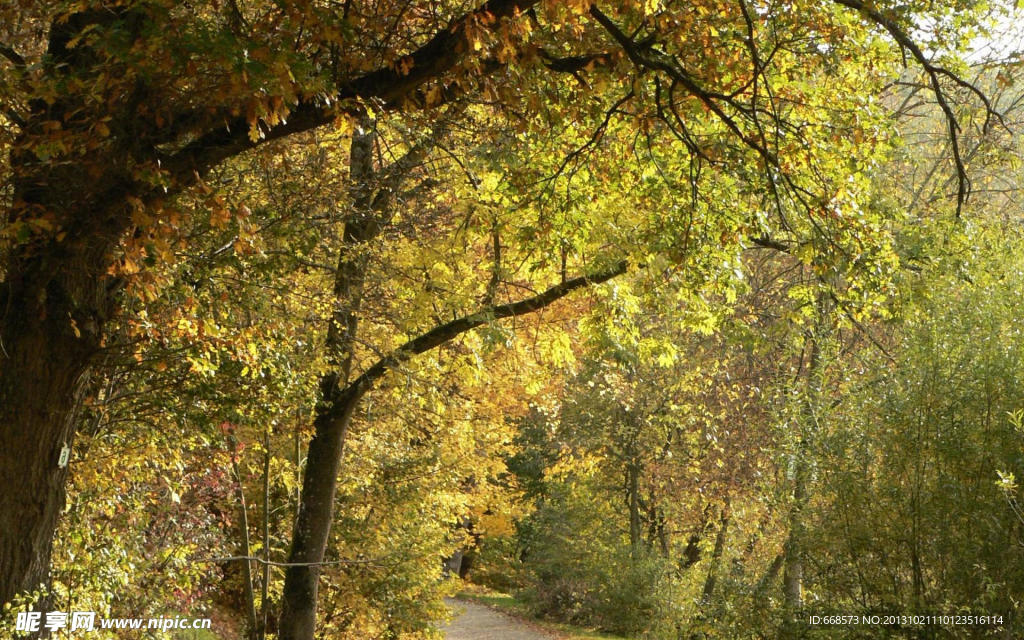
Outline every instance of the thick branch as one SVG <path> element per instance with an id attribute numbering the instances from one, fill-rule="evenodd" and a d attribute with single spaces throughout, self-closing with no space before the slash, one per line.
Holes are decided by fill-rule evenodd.
<path id="1" fill-rule="evenodd" d="M 791 247 L 784 243 L 766 235 L 748 237 L 751 243 L 759 247 L 772 249 L 779 252 L 788 253 L 791 251 Z"/>
<path id="2" fill-rule="evenodd" d="M 606 65 L 610 63 L 612 56 L 610 53 L 595 53 L 571 56 L 559 57 L 554 56 L 542 48 L 539 52 L 540 57 L 544 59 L 544 64 L 548 69 L 558 72 L 576 74 L 587 69 L 593 65 Z"/>
<path id="3" fill-rule="evenodd" d="M 428 42 L 393 66 L 382 68 L 358 77 L 340 88 L 332 100 L 340 103 L 369 100 L 385 107 L 396 108 L 427 82 L 440 78 L 454 68 L 472 48 L 467 39 L 468 29 L 498 29 L 503 19 L 517 17 L 537 0 L 489 0 L 478 8 L 457 19 L 448 27 L 436 33 Z M 325 101 L 304 101 L 295 107 L 284 122 L 276 126 L 265 128 L 263 138 L 255 142 L 249 138 L 249 124 L 244 117 L 235 118 L 201 136 L 164 161 L 163 165 L 184 187 L 224 160 L 265 142 L 310 130 L 331 123 L 345 108 L 333 106 Z"/>
<path id="4" fill-rule="evenodd" d="M 596 66 L 610 66 L 614 58 L 612 53 L 593 53 L 580 55 L 561 57 L 554 56 L 541 47 L 537 53 L 544 61 L 544 66 L 550 70 L 561 73 L 570 73 L 583 87 L 589 87 L 589 85 L 580 73 L 589 70 Z"/>
<path id="5" fill-rule="evenodd" d="M 514 302 L 484 308 L 477 312 L 436 327 L 409 341 L 371 366 L 340 393 L 349 399 L 361 397 L 380 379 L 392 369 L 416 355 L 421 354 L 450 341 L 463 333 L 496 320 L 533 313 L 548 306 L 578 289 L 605 282 L 626 271 L 628 264 L 623 261 L 606 270 L 572 279 L 558 284 L 535 296 Z M 332 406 L 343 407 L 351 403 L 335 401 Z"/>

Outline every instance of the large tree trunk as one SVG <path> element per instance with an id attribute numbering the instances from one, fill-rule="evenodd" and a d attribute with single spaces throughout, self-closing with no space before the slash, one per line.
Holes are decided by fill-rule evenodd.
<path id="1" fill-rule="evenodd" d="M 33 230 L 25 241 L 11 248 L 5 258 L 0 286 L 0 603 L 7 603 L 18 593 L 47 583 L 53 533 L 64 504 L 67 454 L 74 440 L 77 410 L 90 365 L 103 345 L 105 326 L 116 310 L 121 281 L 109 273 L 115 261 L 114 253 L 129 224 L 127 198 L 129 181 L 113 159 L 101 179 L 91 178 L 71 162 L 52 167 L 35 159 L 31 151 L 11 152 L 14 172 L 14 206 L 5 212 L 5 223 Z M 37 114 L 39 120 L 54 116 L 50 111 Z M 39 220 L 46 223 L 46 232 L 39 231 Z"/>
<path id="2" fill-rule="evenodd" d="M 61 453 L 73 445 L 77 410 L 90 364 L 102 345 L 104 326 L 116 310 L 118 282 L 107 273 L 114 261 L 113 254 L 129 223 L 127 200 L 132 182 L 129 170 L 134 140 L 124 144 L 120 139 L 88 157 L 63 157 L 55 163 L 36 153 L 34 145 L 48 142 L 48 124 L 59 121 L 64 132 L 78 136 L 89 130 L 93 120 L 81 97 L 71 92 L 51 102 L 35 99 L 11 155 L 13 199 L 1 222 L 28 232 L 5 256 L 0 287 L 0 604 L 9 602 L 16 594 L 47 585 L 54 530 L 64 504 L 67 455 Z M 69 45 L 82 31 L 122 19 L 129 34 L 141 24 L 129 8 L 77 13 L 55 22 L 50 30 L 46 64 L 49 75 L 90 79 L 97 58 L 87 45 Z"/>
<path id="3" fill-rule="evenodd" d="M 34 327 L 27 323 L 4 322 L 3 342 L 6 355 L 0 375 L 0 485 L 3 489 L 0 493 L 0 601 L 9 602 L 16 594 L 47 584 L 53 533 L 64 502 L 64 485 L 67 469 L 58 464 L 63 446 L 70 446 L 74 433 L 74 408 L 87 360 L 77 347 L 46 322 Z M 14 298 L 9 313 L 22 315 L 25 303 Z"/>
<path id="4" fill-rule="evenodd" d="M 91 360 L 99 350 L 104 323 L 112 311 L 114 296 L 106 273 L 115 234 L 94 233 L 15 248 L 9 259 L 0 298 L 0 488 L 0 602 L 9 602 L 16 594 L 47 585 L 53 534 L 65 499 L 64 485 L 68 469 L 62 451 L 73 446 L 77 409 Z"/>

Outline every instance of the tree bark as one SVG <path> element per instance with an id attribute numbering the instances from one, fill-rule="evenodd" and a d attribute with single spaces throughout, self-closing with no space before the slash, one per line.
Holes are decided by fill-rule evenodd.
<path id="1" fill-rule="evenodd" d="M 0 290 L 0 436 L 0 554 L 0 602 L 9 602 L 16 594 L 47 585 L 53 533 L 64 504 L 68 453 L 62 460 L 62 451 L 73 446 L 77 410 L 91 361 L 100 349 L 103 327 L 112 310 L 111 280 L 105 276 L 112 240 L 101 238 L 77 239 L 15 249 L 6 266 L 7 276 Z"/>

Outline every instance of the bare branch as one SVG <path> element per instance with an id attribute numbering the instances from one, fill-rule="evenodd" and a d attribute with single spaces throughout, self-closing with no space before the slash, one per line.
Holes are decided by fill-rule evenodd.
<path id="1" fill-rule="evenodd" d="M 888 32 L 904 51 L 908 51 L 927 75 L 936 100 L 946 119 L 958 184 L 956 216 L 960 217 L 963 205 L 969 195 L 971 186 L 960 147 L 960 124 L 948 101 L 941 84 L 940 77 L 944 76 L 959 86 L 970 91 L 982 101 L 986 110 L 986 121 L 984 127 L 987 131 L 992 116 L 1005 125 L 1001 115 L 997 112 L 988 98 L 980 89 L 943 67 L 933 64 L 918 45 L 900 25 L 877 9 L 860 0 L 834 0 L 839 4 L 858 11 Z"/>
<path id="2" fill-rule="evenodd" d="M 623 49 L 629 59 L 638 67 L 662 72 L 700 101 L 724 124 L 729 128 L 738 139 L 755 151 L 770 165 L 778 167 L 778 159 L 769 149 L 752 137 L 744 134 L 736 120 L 727 113 L 720 102 L 739 109 L 733 97 L 709 90 L 701 86 L 694 77 L 679 65 L 677 61 L 662 53 L 652 50 L 648 43 L 635 41 L 595 5 L 591 5 L 589 13 L 613 38 Z"/>

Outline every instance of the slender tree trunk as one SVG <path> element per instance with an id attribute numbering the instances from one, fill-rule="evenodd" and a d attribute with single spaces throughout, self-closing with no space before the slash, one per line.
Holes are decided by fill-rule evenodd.
<path id="1" fill-rule="evenodd" d="M 634 459 L 626 466 L 627 500 L 629 515 L 629 528 L 631 551 L 635 554 L 639 548 L 641 540 L 641 522 L 639 488 L 639 463 Z"/>
<path id="2" fill-rule="evenodd" d="M 663 509 L 658 507 L 655 512 L 656 528 L 655 532 L 661 555 L 666 558 L 670 557 L 671 545 L 670 536 L 667 527 L 666 517 Z M 654 500 L 653 494 L 650 500 Z"/>
<path id="3" fill-rule="evenodd" d="M 804 624 L 801 612 L 803 608 L 804 562 L 806 539 L 805 511 L 807 506 L 809 474 L 808 461 L 810 440 L 817 426 L 817 405 L 823 391 L 822 344 L 829 339 L 832 306 L 824 294 L 819 294 L 817 302 L 817 315 L 814 327 L 807 333 L 805 343 L 809 349 L 809 353 L 800 419 L 800 437 L 795 456 L 792 502 L 789 519 L 789 534 L 785 547 L 783 583 L 786 618 L 782 630 L 782 638 L 798 638 L 802 633 Z"/>
<path id="4" fill-rule="evenodd" d="M 783 566 L 785 559 L 785 553 L 780 553 L 774 559 L 764 574 L 758 581 L 754 589 L 754 602 L 756 606 L 764 606 L 764 598 L 771 585 L 776 579 Z"/>
<path id="5" fill-rule="evenodd" d="M 262 640 L 266 639 L 269 609 L 268 602 L 268 596 L 270 569 L 270 474 L 271 455 L 270 450 L 270 425 L 265 426 L 264 443 L 263 494 L 263 563 L 261 579 L 261 607 L 258 639 Z"/>
<path id="6" fill-rule="evenodd" d="M 332 522 L 335 493 L 345 437 L 359 398 L 351 396 L 345 403 L 340 416 L 336 418 L 324 413 L 317 417 L 314 437 L 310 442 L 299 513 L 294 532 L 289 560 L 292 566 L 287 567 L 279 632 L 280 640 L 312 640 L 315 628 L 318 580 Z"/>
<path id="7" fill-rule="evenodd" d="M 353 136 L 350 157 L 351 174 L 350 178 L 354 208 L 343 235 L 345 243 L 338 261 L 334 287 L 336 309 L 328 329 L 327 346 L 334 369 L 321 380 L 321 398 L 314 421 L 314 436 L 309 445 L 298 514 L 294 528 L 288 568 L 286 572 L 279 632 L 280 640 L 312 640 L 315 628 L 318 581 L 332 523 L 337 479 L 348 429 L 359 400 L 359 394 L 338 394 L 348 383 L 352 366 L 354 342 L 368 261 L 364 253 L 366 244 L 379 233 L 380 223 L 372 206 L 375 179 L 372 159 L 375 136 L 372 122 L 365 120 L 361 123 L 362 130 Z"/>
<path id="8" fill-rule="evenodd" d="M 805 423 L 797 448 L 794 472 L 792 500 L 789 516 L 789 531 L 784 550 L 783 587 L 785 618 L 782 633 L 782 638 L 798 638 L 803 624 L 800 614 L 803 606 L 804 555 L 805 551 L 805 510 L 807 499 L 807 434 L 810 424 Z M 810 421 L 809 399 L 807 399 L 808 408 L 805 412 L 805 418 Z M 812 357 L 811 374 L 816 367 L 816 357 Z M 812 346 L 812 351 L 816 354 L 817 348 Z"/>
<path id="9" fill-rule="evenodd" d="M 247 506 L 240 472 L 236 456 L 237 448 L 233 437 L 229 440 L 231 444 L 232 468 L 240 505 L 243 552 L 245 559 L 243 567 L 247 619 L 248 623 L 248 637 L 254 640 L 258 637 L 258 630 L 252 569 L 251 552 Z"/>
<path id="10" fill-rule="evenodd" d="M 729 501 L 727 499 L 720 512 L 720 525 L 715 540 L 715 545 L 710 558 L 709 566 L 702 591 L 702 596 L 699 604 L 700 608 L 695 620 L 705 624 L 709 617 L 709 606 L 717 585 L 719 573 L 730 521 Z M 703 637 L 708 637 L 705 632 L 694 632 L 689 636 L 689 640 L 698 640 Z"/>
<path id="11" fill-rule="evenodd" d="M 792 616 L 803 607 L 803 533 L 804 527 L 803 516 L 804 504 L 806 500 L 806 493 L 804 464 L 802 460 L 797 462 L 798 467 L 795 474 L 793 497 L 793 503 L 790 513 L 789 533 L 785 547 L 784 576 L 784 598 L 787 615 Z"/>
<path id="12" fill-rule="evenodd" d="M 703 587 L 702 598 L 702 602 L 705 606 L 711 601 L 716 587 L 726 540 L 730 523 L 729 501 L 724 504 L 720 517 L 720 524 L 711 558 L 711 565 Z"/>

